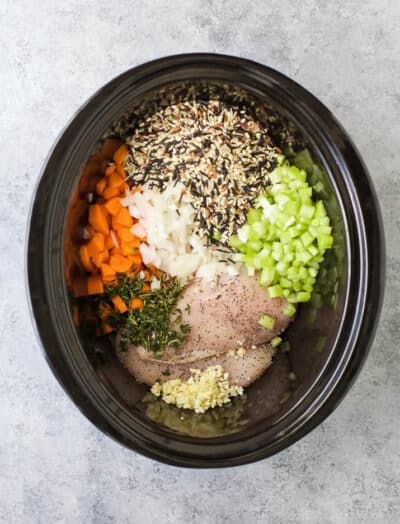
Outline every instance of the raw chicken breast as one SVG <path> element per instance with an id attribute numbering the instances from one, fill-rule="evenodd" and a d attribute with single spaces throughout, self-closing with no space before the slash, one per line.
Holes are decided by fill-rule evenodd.
<path id="1" fill-rule="evenodd" d="M 229 383 L 232 385 L 238 385 L 246 387 L 256 380 L 271 365 L 274 349 L 269 345 L 247 350 L 244 356 L 231 356 L 227 353 L 198 360 L 190 363 L 170 364 L 160 361 L 152 361 L 140 359 L 138 348 L 131 345 L 126 352 L 122 352 L 117 349 L 117 354 L 123 364 L 127 369 L 138 381 L 152 386 L 158 380 L 162 382 L 176 378 L 187 379 L 190 375 L 190 369 L 197 369 L 204 370 L 210 366 L 221 365 L 225 372 L 229 373 Z"/>
<path id="2" fill-rule="evenodd" d="M 238 276 L 223 276 L 216 282 L 206 282 L 201 279 L 196 279 L 188 286 L 178 304 L 182 312 L 183 322 L 190 324 L 191 330 L 187 340 L 179 349 L 167 348 L 161 357 L 156 359 L 153 354 L 140 347 L 137 352 L 142 359 L 157 362 L 167 362 L 172 364 L 187 363 L 225 353 L 238 348 L 239 342 L 248 350 L 252 345 L 259 346 L 267 344 L 272 338 L 286 329 L 291 320 L 285 316 L 284 309 L 287 304 L 286 299 L 277 298 L 273 299 L 268 298 L 266 289 L 259 286 L 257 279 L 242 275 Z M 269 315 L 275 319 L 274 329 L 266 329 L 258 324 L 259 318 L 265 314 Z"/>

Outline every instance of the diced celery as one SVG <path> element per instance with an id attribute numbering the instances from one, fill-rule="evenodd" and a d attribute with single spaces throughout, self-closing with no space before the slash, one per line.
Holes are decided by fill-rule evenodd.
<path id="1" fill-rule="evenodd" d="M 313 205 L 309 205 L 303 204 L 300 209 L 299 212 L 300 219 L 301 218 L 303 218 L 307 220 L 311 220 L 312 216 L 313 218 L 315 208 L 314 207 Z"/>
<path id="2" fill-rule="evenodd" d="M 259 241 L 248 241 L 246 245 L 246 249 L 247 253 L 259 253 L 261 250 L 263 246 L 261 242 Z"/>
<path id="3" fill-rule="evenodd" d="M 309 278 L 309 274 L 308 270 L 305 267 L 301 267 L 299 270 L 298 274 L 300 279 L 305 281 Z"/>
<path id="4" fill-rule="evenodd" d="M 297 302 L 307 302 L 309 301 L 311 296 L 310 292 L 305 291 L 301 291 L 297 293 Z"/>
<path id="5" fill-rule="evenodd" d="M 259 282 L 261 286 L 266 287 L 268 286 L 273 282 L 275 274 L 275 269 L 272 267 L 266 267 L 262 269 Z"/>
<path id="6" fill-rule="evenodd" d="M 263 327 L 267 329 L 273 329 L 273 328 L 275 324 L 275 319 L 272 317 L 268 315 L 262 315 L 262 316 L 258 321 L 259 324 Z"/>
<path id="7" fill-rule="evenodd" d="M 269 297 L 270 298 L 274 298 L 281 297 L 283 293 L 282 287 L 278 284 L 275 285 L 267 288 L 267 293 Z"/>
<path id="8" fill-rule="evenodd" d="M 278 337 L 273 337 L 275 338 L 272 338 L 271 342 L 271 346 L 274 348 L 280 345 L 282 341 L 282 338 Z"/>
<path id="9" fill-rule="evenodd" d="M 308 310 L 307 317 L 308 321 L 311 325 L 312 324 L 314 323 L 316 319 L 316 315 L 317 311 L 314 307 L 312 307 Z"/>
<path id="10" fill-rule="evenodd" d="M 267 230 L 268 224 L 264 220 L 252 223 L 250 226 L 249 237 L 250 240 L 257 240 L 262 239 L 265 235 Z"/>
<path id="11" fill-rule="evenodd" d="M 279 281 L 280 284 L 282 288 L 291 289 L 292 285 L 292 281 L 284 277 L 281 277 Z"/>
<path id="12" fill-rule="evenodd" d="M 287 244 L 290 245 L 292 241 L 292 237 L 289 231 L 283 231 L 281 234 L 280 239 L 283 244 Z"/>
<path id="13" fill-rule="evenodd" d="M 321 234 L 320 236 L 319 234 L 317 238 L 318 242 L 318 246 L 319 250 L 324 251 L 327 249 L 331 248 L 333 244 L 333 237 L 330 235 L 325 234 Z"/>
<path id="14" fill-rule="evenodd" d="M 287 264 L 281 261 L 278 261 L 276 265 L 276 271 L 279 275 L 283 275 L 286 274 L 288 266 L 287 265 Z"/>
<path id="15" fill-rule="evenodd" d="M 255 274 L 255 268 L 247 265 L 246 267 L 248 276 L 253 277 Z"/>
<path id="16" fill-rule="evenodd" d="M 285 316 L 289 318 L 293 317 L 295 315 L 296 311 L 296 307 L 291 304 L 289 304 L 285 307 L 284 312 Z"/>
<path id="17" fill-rule="evenodd" d="M 229 240 L 229 245 L 235 249 L 240 250 L 240 251 L 244 248 L 244 244 L 242 243 L 237 235 L 232 235 Z"/>
<path id="18" fill-rule="evenodd" d="M 289 352 L 290 350 L 290 345 L 289 341 L 285 341 L 280 344 L 280 350 L 283 352 Z"/>
<path id="19" fill-rule="evenodd" d="M 235 253 L 233 256 L 234 261 L 237 262 L 242 263 L 246 261 L 247 255 L 243 253 Z"/>
<path id="20" fill-rule="evenodd" d="M 301 282 L 301 281 L 298 280 L 298 281 L 293 282 L 293 286 L 292 286 L 294 290 L 294 291 L 299 292 L 302 290 L 303 286 Z"/>
<path id="21" fill-rule="evenodd" d="M 306 172 L 284 162 L 269 175 L 272 185 L 256 199 L 256 208 L 247 211 L 246 222 L 230 240 L 230 246 L 241 252 L 233 258 L 237 261 L 244 262 L 250 275 L 254 275 L 256 270 L 260 270 L 260 285 L 267 287 L 268 296 L 274 298 L 282 296 L 286 297 L 289 305 L 310 300 L 320 264 L 324 259 L 324 252 L 333 245 L 331 224 L 322 201 L 314 203 L 312 199 L 313 190 L 307 182 Z M 332 271 L 329 275 L 330 289 L 337 288 L 337 272 Z M 323 186 L 318 183 L 314 185 L 314 192 L 323 192 Z M 311 165 L 310 171 L 315 169 L 309 153 L 307 163 Z M 321 279 L 326 278 L 326 274 L 321 274 Z M 337 292 L 333 300 L 337 301 Z M 313 297 L 313 304 L 317 300 Z"/>
<path id="22" fill-rule="evenodd" d="M 323 218 L 327 216 L 326 211 L 324 205 L 322 201 L 318 201 L 315 205 L 315 217 L 318 218 Z"/>
<path id="23" fill-rule="evenodd" d="M 250 225 L 252 225 L 256 223 L 260 223 L 262 219 L 262 210 L 258 208 L 259 209 L 250 209 L 247 213 L 247 223 Z"/>
<path id="24" fill-rule="evenodd" d="M 316 308 L 317 308 L 321 307 L 322 303 L 322 298 L 321 294 L 315 292 L 315 293 L 312 294 L 311 299 L 311 304 Z"/>
<path id="25" fill-rule="evenodd" d="M 325 346 L 327 338 L 326 336 L 319 336 L 317 339 L 314 350 L 317 352 L 322 352 Z"/>
<path id="26" fill-rule="evenodd" d="M 314 240 L 314 236 L 308 232 L 306 230 L 306 232 L 302 234 L 300 238 L 302 242 L 305 247 L 309 246 L 313 241 Z"/>
<path id="27" fill-rule="evenodd" d="M 317 193 L 322 193 L 320 192 L 324 191 L 324 187 L 321 181 L 319 181 L 313 186 L 313 190 Z"/>
<path id="28" fill-rule="evenodd" d="M 238 236 L 240 241 L 245 244 L 247 242 L 249 235 L 250 230 L 250 226 L 248 224 L 244 224 L 238 231 Z"/>

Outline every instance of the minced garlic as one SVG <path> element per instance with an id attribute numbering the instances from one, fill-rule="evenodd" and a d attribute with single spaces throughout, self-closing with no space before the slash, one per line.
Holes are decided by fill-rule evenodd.
<path id="1" fill-rule="evenodd" d="M 160 397 L 168 404 L 173 404 L 181 408 L 191 409 L 198 413 L 203 413 L 207 410 L 230 402 L 230 398 L 243 394 L 243 388 L 240 386 L 229 385 L 228 378 L 228 374 L 224 372 L 222 366 L 218 365 L 209 367 L 202 371 L 198 369 L 191 369 L 192 376 L 186 381 L 179 379 L 175 379 L 167 381 L 162 384 L 156 382 L 150 390 L 155 396 Z"/>
<path id="2" fill-rule="evenodd" d="M 246 355 L 247 351 L 244 347 L 240 346 L 237 350 L 232 350 L 228 351 L 228 356 L 233 357 L 237 359 L 239 358 L 243 358 Z"/>

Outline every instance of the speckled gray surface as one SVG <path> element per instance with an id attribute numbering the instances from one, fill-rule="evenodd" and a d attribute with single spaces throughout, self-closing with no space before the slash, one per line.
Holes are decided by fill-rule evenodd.
<path id="1" fill-rule="evenodd" d="M 0 7 L 0 79 L 0 148 L 2 152 L 0 226 L 0 341 L 0 522 L 13 523 L 229 523 L 398 523 L 400 506 L 400 363 L 399 359 L 400 221 L 398 209 L 400 193 L 400 3 L 396 0 L 357 0 L 251 1 L 201 1 L 67 0 L 63 2 L 48 0 L 2 0 Z M 24 238 L 29 202 L 43 162 L 57 134 L 83 101 L 105 82 L 129 67 L 162 55 L 195 50 L 231 53 L 267 63 L 301 82 L 331 108 L 353 137 L 369 168 L 382 205 L 388 243 L 387 292 L 379 331 L 366 366 L 349 395 L 330 418 L 300 442 L 271 459 L 237 469 L 204 471 L 185 470 L 164 466 L 123 449 L 91 426 L 64 394 L 45 363 L 32 330 L 26 302 L 23 273 Z"/>

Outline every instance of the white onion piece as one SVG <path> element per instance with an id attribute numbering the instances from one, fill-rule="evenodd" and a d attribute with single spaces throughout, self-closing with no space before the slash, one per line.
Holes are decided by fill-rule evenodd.
<path id="1" fill-rule="evenodd" d="M 133 225 L 131 229 L 131 232 L 136 236 L 140 238 L 142 238 L 146 236 L 146 230 L 144 226 L 141 222 L 137 222 L 139 223 Z"/>
<path id="2" fill-rule="evenodd" d="M 167 186 L 162 193 L 155 189 L 150 190 L 145 184 L 142 192 L 133 193 L 127 192 L 125 198 L 121 199 L 121 203 L 129 209 L 130 215 L 139 220 L 131 229 L 132 233 L 140 238 L 147 237 L 147 243 L 142 243 L 140 247 L 140 253 L 145 264 L 152 264 L 172 276 L 184 278 L 196 275 L 211 279 L 223 273 L 238 274 L 238 271 L 234 264 L 219 262 L 225 255 L 214 251 L 205 246 L 203 241 L 196 232 L 198 226 L 194 221 L 194 211 L 190 203 L 190 195 L 185 194 L 185 185 L 179 184 Z"/>

